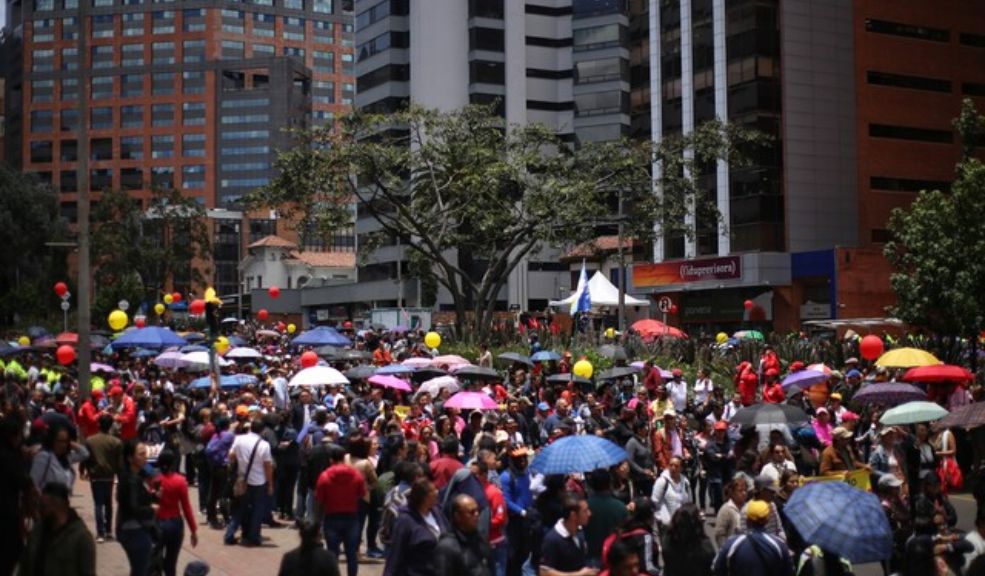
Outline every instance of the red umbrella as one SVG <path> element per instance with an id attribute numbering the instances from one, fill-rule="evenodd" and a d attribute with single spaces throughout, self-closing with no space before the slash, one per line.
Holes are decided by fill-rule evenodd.
<path id="1" fill-rule="evenodd" d="M 968 370 L 961 366 L 944 364 L 942 365 L 922 366 L 909 369 L 904 376 L 902 380 L 912 382 L 938 382 L 949 381 L 966 382 L 974 379 L 974 375 Z"/>
<path id="2" fill-rule="evenodd" d="M 667 325 L 660 321 L 652 319 L 643 319 L 632 324 L 631 328 L 641 334 L 644 339 L 652 339 L 662 337 L 668 337 L 680 339 L 684 339 L 688 338 L 687 334 L 677 328 Z"/>
<path id="3" fill-rule="evenodd" d="M 55 337 L 55 343 L 59 345 L 78 345 L 78 334 L 71 332 L 63 332 Z"/>

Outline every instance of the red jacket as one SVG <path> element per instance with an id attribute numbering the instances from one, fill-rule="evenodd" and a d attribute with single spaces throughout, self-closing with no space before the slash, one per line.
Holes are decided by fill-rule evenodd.
<path id="1" fill-rule="evenodd" d="M 92 400 L 87 400 L 82 405 L 79 411 L 77 421 L 79 430 L 83 439 L 93 435 L 99 431 L 98 425 L 99 411 Z"/>
<path id="2" fill-rule="evenodd" d="M 365 480 L 360 472 L 354 467 L 340 463 L 331 466 L 322 472 L 317 481 L 315 495 L 315 499 L 321 506 L 324 514 L 357 514 L 359 503 L 365 496 L 367 492 Z"/>
<path id="3" fill-rule="evenodd" d="M 656 367 L 651 367 L 645 376 L 643 383 L 648 392 L 651 392 L 663 384 L 663 378 L 661 377 L 660 372 Z"/>
<path id="4" fill-rule="evenodd" d="M 489 503 L 490 509 L 490 519 L 489 540 L 490 544 L 496 544 L 504 539 L 504 528 L 508 520 L 508 514 L 507 509 L 502 491 L 494 483 L 486 482 L 483 487 L 485 495 Z"/>
<path id="5" fill-rule="evenodd" d="M 768 403 L 778 404 L 785 401 L 785 395 L 779 382 L 775 382 L 766 385 L 763 394 L 763 402 Z"/>
<path id="6" fill-rule="evenodd" d="M 758 378 L 751 368 L 746 367 L 738 377 L 737 388 L 744 406 L 749 406 L 755 403 L 755 398 L 758 385 Z"/>
<path id="7" fill-rule="evenodd" d="M 137 413 L 135 403 L 131 397 L 124 395 L 123 397 L 121 411 L 112 410 L 116 412 L 115 419 L 120 427 L 120 436 L 121 440 L 126 441 L 137 438 Z"/>

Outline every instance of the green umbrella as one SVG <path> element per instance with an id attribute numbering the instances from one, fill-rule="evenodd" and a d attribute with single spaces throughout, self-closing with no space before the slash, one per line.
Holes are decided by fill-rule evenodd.
<path id="1" fill-rule="evenodd" d="M 764 341 L 765 339 L 764 335 L 759 331 L 755 330 L 745 330 L 739 331 L 732 336 L 737 339 L 749 339 L 761 341 Z"/>
<path id="2" fill-rule="evenodd" d="M 891 409 L 885 412 L 880 419 L 880 423 L 884 425 L 902 425 L 934 421 L 942 418 L 950 412 L 933 402 L 921 401 L 912 401 Z"/>

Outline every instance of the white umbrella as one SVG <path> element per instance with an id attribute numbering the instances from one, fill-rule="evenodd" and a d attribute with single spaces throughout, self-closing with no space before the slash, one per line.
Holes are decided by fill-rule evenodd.
<path id="1" fill-rule="evenodd" d="M 182 355 L 183 368 L 189 371 L 202 371 L 210 369 L 209 351 L 197 351 L 188 353 Z M 232 364 L 220 356 L 216 357 L 218 366 L 223 367 Z"/>
<path id="2" fill-rule="evenodd" d="M 226 354 L 226 358 L 239 359 L 257 359 L 262 357 L 261 353 L 254 349 L 246 347 L 239 348 L 235 348 Z"/>
<path id="3" fill-rule="evenodd" d="M 289 382 L 289 386 L 313 386 L 333 384 L 345 385 L 350 382 L 342 373 L 335 369 L 327 366 L 314 366 L 300 371 L 293 376 Z"/>
<path id="4" fill-rule="evenodd" d="M 434 397 L 438 395 L 442 389 L 448 388 L 452 394 L 460 390 L 460 385 L 454 376 L 440 376 L 424 382 L 420 387 L 416 394 L 427 393 Z"/>
<path id="5" fill-rule="evenodd" d="M 153 361 L 154 364 L 160 367 L 173 370 L 176 369 L 183 368 L 185 365 L 183 358 L 183 354 L 177 351 L 168 351 L 157 356 Z"/>

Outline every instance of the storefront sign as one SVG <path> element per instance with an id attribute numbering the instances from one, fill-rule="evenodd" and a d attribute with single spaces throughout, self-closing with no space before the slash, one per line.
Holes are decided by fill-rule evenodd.
<path id="1" fill-rule="evenodd" d="M 730 257 L 677 261 L 635 265 L 633 269 L 633 284 L 635 288 L 642 288 L 664 286 L 684 283 L 741 278 L 741 258 L 737 256 Z"/>

